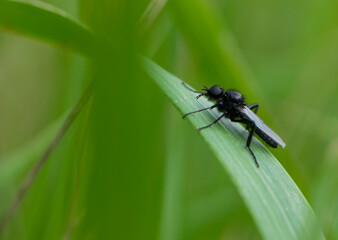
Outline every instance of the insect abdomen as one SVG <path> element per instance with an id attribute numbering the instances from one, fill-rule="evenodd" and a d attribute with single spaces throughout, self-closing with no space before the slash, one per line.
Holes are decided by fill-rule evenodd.
<path id="1" fill-rule="evenodd" d="M 278 146 L 278 143 L 276 142 L 270 137 L 261 130 L 258 128 L 257 127 L 255 131 L 258 136 L 268 144 L 272 147 L 275 148 L 279 147 Z"/>

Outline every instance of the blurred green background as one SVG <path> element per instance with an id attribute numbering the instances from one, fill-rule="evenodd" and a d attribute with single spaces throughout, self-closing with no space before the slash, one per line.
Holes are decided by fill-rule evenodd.
<path id="1" fill-rule="evenodd" d="M 32 39 L 5 29 L 0 30 L 0 211 L 2 216 L 13 201 L 21 183 L 39 156 L 49 143 L 66 112 L 73 107 L 90 81 L 97 78 L 103 83 L 75 121 L 30 188 L 21 205 L 1 237 L 6 239 L 262 239 L 254 223 L 239 195 L 219 163 L 196 132 L 185 122 L 152 81 L 138 68 L 137 59 L 139 54 L 147 56 L 169 71 L 196 88 L 206 85 L 219 84 L 225 88 L 239 89 L 247 98 L 247 102 L 260 104 L 259 115 L 281 135 L 288 147 L 272 151 L 306 197 L 319 219 L 323 231 L 327 239 L 338 239 L 338 86 L 338 2 L 334 0 L 313 1 L 183 0 L 155 1 L 159 6 L 148 23 L 142 16 L 151 2 L 144 0 L 52 0 L 47 2 L 62 9 L 91 28 L 95 35 L 118 46 L 112 54 L 103 54 L 95 61 L 65 49 L 57 48 L 37 39 Z"/>

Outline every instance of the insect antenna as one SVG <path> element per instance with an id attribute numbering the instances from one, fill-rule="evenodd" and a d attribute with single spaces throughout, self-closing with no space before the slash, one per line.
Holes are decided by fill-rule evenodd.
<path id="1" fill-rule="evenodd" d="M 193 89 L 189 87 L 186 83 L 182 82 L 182 83 L 186 88 L 192 92 L 197 93 L 203 94 L 203 92 L 200 92 Z M 202 90 L 204 90 L 203 88 Z"/>
<path id="2" fill-rule="evenodd" d="M 205 87 L 201 90 L 208 91 L 209 89 L 204 85 L 202 86 Z"/>
<path id="3" fill-rule="evenodd" d="M 204 93 L 202 92 L 201 94 L 196 97 L 196 99 L 198 99 L 202 96 L 204 96 L 208 93 Z M 208 92 L 209 89 L 204 85 L 202 86 L 205 87 L 201 90 Z M 200 93 L 200 92 L 199 91 L 199 93 Z"/>

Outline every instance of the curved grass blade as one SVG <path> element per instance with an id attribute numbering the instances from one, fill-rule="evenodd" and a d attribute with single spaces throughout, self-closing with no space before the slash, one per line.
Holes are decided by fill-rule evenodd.
<path id="1" fill-rule="evenodd" d="M 4 189 L 8 184 L 14 183 L 16 178 L 21 175 L 26 171 L 28 167 L 34 163 L 39 156 L 43 150 L 47 148 L 49 143 L 57 132 L 61 125 L 63 120 L 65 119 L 65 115 L 63 115 L 53 122 L 45 129 L 40 132 L 37 136 L 21 147 L 16 149 L 10 153 L 0 157 L 0 190 Z"/>
<path id="2" fill-rule="evenodd" d="M 0 27 L 10 31 L 36 38 L 65 50 L 70 50 L 89 57 L 98 57 L 104 55 L 114 54 L 119 47 L 119 42 L 123 41 L 123 34 L 113 42 L 109 42 L 101 37 L 95 35 L 87 26 L 71 16 L 66 12 L 50 4 L 39 1 L 11 0 L 0 1 Z M 165 4 L 167 0 L 157 0 L 152 2 L 140 21 L 140 32 L 143 33 L 151 24 L 155 20 L 157 15 Z"/>
<path id="3" fill-rule="evenodd" d="M 97 40 L 89 29 L 78 21 L 74 19 L 62 10 L 51 5 L 40 1 L 24 1 L 17 0 L 13 1 L 0 1 L 0 27 L 16 32 L 20 34 L 25 34 L 40 39 L 64 49 L 68 49 L 79 53 L 91 56 L 95 55 L 100 44 L 97 44 Z"/>
<path id="4" fill-rule="evenodd" d="M 60 142 L 80 112 L 92 96 L 94 89 L 93 84 L 88 87 L 86 91 L 79 100 L 76 104 L 67 115 L 57 133 L 44 151 L 36 162 L 31 170 L 27 175 L 22 184 L 15 198 L 10 207 L 6 212 L 0 219 L 0 236 L 3 231 L 12 218 L 27 192 L 30 187 L 36 178 L 41 169 Z"/>
<path id="5" fill-rule="evenodd" d="M 316 217 L 308 202 L 291 178 L 277 160 L 257 139 L 253 139 L 252 148 L 260 164 L 260 168 L 256 168 L 255 164 L 250 154 L 245 147 L 246 138 L 248 133 L 241 125 L 222 118 L 219 124 L 216 124 L 210 128 L 201 131 L 201 135 L 219 160 L 237 188 L 252 216 L 260 232 L 265 239 L 322 239 L 324 238 L 318 226 Z M 210 102 L 202 98 L 196 101 L 196 94 L 186 89 L 178 78 L 167 72 L 149 59 L 143 58 L 142 63 L 146 71 L 150 76 L 159 86 L 169 99 L 182 114 L 195 110 L 204 108 L 210 106 Z M 220 114 L 215 110 L 198 113 L 188 117 L 189 121 L 195 129 L 208 124 L 214 120 Z"/>

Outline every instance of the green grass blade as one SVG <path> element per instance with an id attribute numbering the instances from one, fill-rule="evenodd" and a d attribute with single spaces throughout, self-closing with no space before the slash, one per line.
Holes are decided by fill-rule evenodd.
<path id="1" fill-rule="evenodd" d="M 22 146 L 16 149 L 12 152 L 7 154 L 0 157 L 0 192 L 5 193 L 0 199 L 1 204 L 0 207 L 0 211 L 1 221 L 10 208 L 11 204 L 14 200 L 17 193 L 17 182 L 22 181 L 23 177 L 31 166 L 33 166 L 36 161 L 41 154 L 48 146 L 62 124 L 65 118 L 65 114 L 64 114 L 58 118 L 31 140 Z"/>
<path id="2" fill-rule="evenodd" d="M 243 127 L 236 123 L 224 119 L 212 127 L 201 132 L 202 136 L 213 152 L 219 160 L 237 188 L 250 212 L 262 235 L 266 239 L 303 239 L 324 238 L 318 228 L 315 214 L 299 189 L 284 169 L 275 158 L 257 139 L 253 139 L 252 145 L 252 149 L 255 153 L 261 168 L 256 168 L 252 157 L 245 147 L 247 132 Z M 151 61 L 143 58 L 142 63 L 146 71 L 159 86 L 175 106 L 182 114 L 188 112 L 205 107 L 210 106 L 210 102 L 202 98 L 196 101 L 195 94 L 186 89 L 178 78 L 167 72 Z M 208 124 L 214 120 L 217 116 L 217 111 L 208 111 L 191 116 L 185 121 L 189 121 L 195 129 Z"/>
<path id="3" fill-rule="evenodd" d="M 57 132 L 57 131 L 66 117 L 63 114 L 62 116 L 50 124 L 47 128 L 43 130 L 34 138 L 26 144 L 12 152 L 1 157 L 0 160 L 0 190 L 7 185 L 13 183 L 15 178 L 21 175 L 38 157 L 48 145 Z"/>
<path id="4" fill-rule="evenodd" d="M 95 44 L 96 40 L 90 30 L 85 26 L 70 16 L 65 12 L 51 5 L 38 1 L 19 1 L 0 1 L 0 27 L 22 34 L 25 34 L 45 41 L 55 45 L 63 49 L 68 49 L 87 55 L 94 55 L 97 48 L 98 44 Z"/>
<path id="5" fill-rule="evenodd" d="M 235 37 L 231 32 L 224 19 L 215 2 L 206 0 L 171 0 L 168 5 L 171 15 L 175 21 L 177 27 L 181 30 L 182 34 L 187 40 L 192 48 L 195 50 L 199 57 L 204 70 L 208 72 L 209 79 L 217 79 L 218 81 L 227 80 L 223 83 L 229 86 L 245 90 L 245 95 L 251 99 L 257 99 L 257 96 L 253 95 L 254 91 L 256 93 L 260 91 L 249 67 L 239 47 Z M 264 93 L 258 95 L 260 99 L 263 98 Z"/>
<path id="6" fill-rule="evenodd" d="M 182 134 L 183 130 L 181 124 L 177 124 L 179 120 L 170 121 L 168 128 L 167 153 L 165 164 L 164 194 L 163 199 L 162 216 L 161 223 L 160 240 L 166 240 L 183 239 L 184 227 L 184 206 L 183 202 L 184 180 L 184 168 L 185 164 L 184 157 L 184 149 L 187 143 L 186 138 Z"/>

